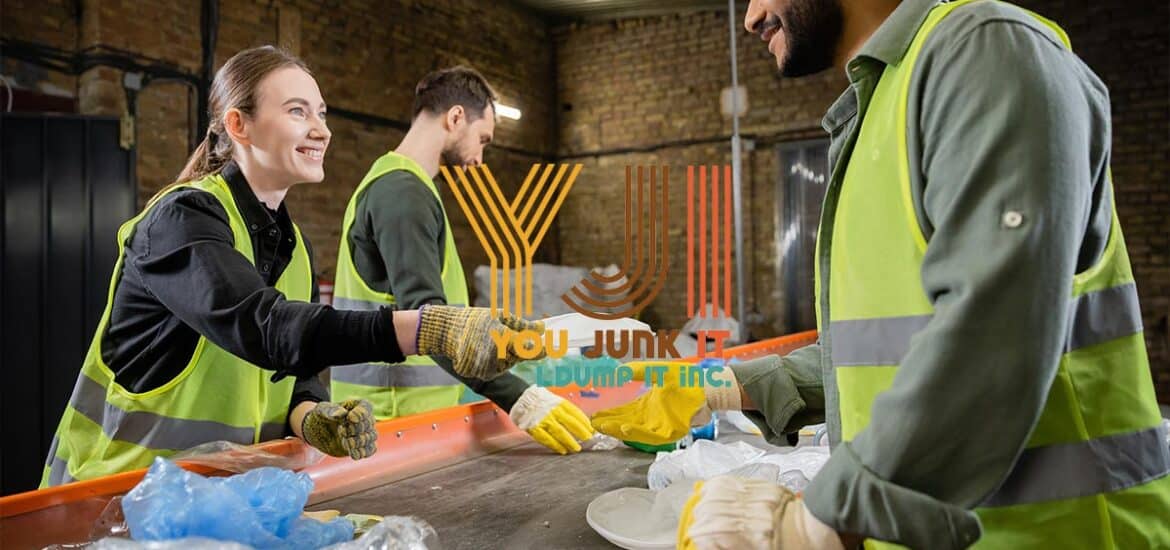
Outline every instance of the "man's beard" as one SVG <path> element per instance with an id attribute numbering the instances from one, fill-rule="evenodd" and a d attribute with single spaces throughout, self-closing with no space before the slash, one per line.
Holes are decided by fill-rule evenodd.
<path id="1" fill-rule="evenodd" d="M 471 163 L 461 154 L 457 148 L 451 148 L 441 152 L 441 163 L 446 166 L 456 166 L 460 167 L 469 165 Z"/>
<path id="2" fill-rule="evenodd" d="M 781 74 L 786 77 L 799 77 L 814 74 L 830 68 L 833 64 L 836 51 L 843 29 L 843 17 L 839 0 L 793 0 L 781 19 L 784 25 L 782 30 L 785 34 L 786 48 L 785 57 L 781 63 Z"/>

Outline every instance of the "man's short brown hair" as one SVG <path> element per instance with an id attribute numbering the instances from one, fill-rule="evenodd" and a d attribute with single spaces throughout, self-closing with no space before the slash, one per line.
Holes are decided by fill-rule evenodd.
<path id="1" fill-rule="evenodd" d="M 417 85 L 415 91 L 415 98 L 412 111 L 412 120 L 425 110 L 435 114 L 440 114 L 457 105 L 461 105 L 468 114 L 469 119 L 474 120 L 482 117 L 485 109 L 498 99 L 494 91 L 483 75 L 474 69 L 461 65 L 432 72 L 425 76 Z"/>

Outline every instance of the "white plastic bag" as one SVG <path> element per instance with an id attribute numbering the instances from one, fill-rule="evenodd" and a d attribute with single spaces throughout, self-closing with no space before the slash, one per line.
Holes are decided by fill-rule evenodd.
<path id="1" fill-rule="evenodd" d="M 435 529 L 425 521 L 416 517 L 396 516 L 385 516 L 381 522 L 365 531 L 363 535 L 355 540 L 326 547 L 322 550 L 426 550 L 438 547 L 438 541 Z"/>
<path id="2" fill-rule="evenodd" d="M 759 462 L 774 464 L 779 468 L 782 474 L 794 470 L 798 471 L 809 481 L 815 476 L 828 460 L 830 454 L 828 447 L 821 446 L 797 448 L 791 452 L 782 454 L 768 454 L 760 458 Z"/>
<path id="3" fill-rule="evenodd" d="M 703 480 L 732 471 L 763 456 L 766 452 L 742 441 L 726 444 L 700 439 L 687 448 L 668 452 L 660 452 L 648 471 L 647 477 L 648 485 L 651 490 L 660 490 L 679 480 Z"/>
<path id="4" fill-rule="evenodd" d="M 164 541 L 139 541 L 116 537 L 106 537 L 84 548 L 88 550 L 252 550 L 252 547 L 234 542 L 195 537 Z"/>
<path id="5" fill-rule="evenodd" d="M 771 480 L 794 491 L 801 491 L 829 459 L 828 447 L 801 447 L 787 453 L 769 453 L 742 441 L 726 444 L 705 440 L 698 440 L 689 448 L 659 454 L 647 473 L 647 481 L 650 489 L 659 490 L 679 481 L 705 480 L 723 474 Z"/>

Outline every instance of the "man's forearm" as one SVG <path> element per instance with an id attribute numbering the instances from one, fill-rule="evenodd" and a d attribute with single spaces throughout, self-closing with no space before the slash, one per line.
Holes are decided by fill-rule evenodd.
<path id="1" fill-rule="evenodd" d="M 526 391 L 530 384 L 514 374 L 508 373 L 491 380 L 483 380 L 475 378 L 465 377 L 455 372 L 449 359 L 438 356 L 430 357 L 438 366 L 474 392 L 482 395 L 504 410 L 510 411 L 522 394 Z"/>

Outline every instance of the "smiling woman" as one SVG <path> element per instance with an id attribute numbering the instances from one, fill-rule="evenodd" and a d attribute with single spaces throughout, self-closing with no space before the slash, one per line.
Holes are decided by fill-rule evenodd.
<path id="1" fill-rule="evenodd" d="M 267 46 L 242 52 L 233 57 L 219 72 L 211 90 L 209 105 L 211 114 L 207 135 L 177 179 L 176 184 L 200 179 L 219 170 L 230 160 L 235 160 L 246 173 L 256 173 L 248 182 L 270 197 L 261 196 L 261 200 L 274 209 L 292 184 L 323 181 L 324 176 L 323 159 L 331 134 L 325 123 L 326 107 L 317 83 L 303 61 L 280 49 Z"/>
<path id="2" fill-rule="evenodd" d="M 45 462 L 42 487 L 149 466 L 153 459 L 211 441 L 224 440 L 245 444 L 294 435 L 330 455 L 362 459 L 374 453 L 376 433 L 371 405 L 360 398 L 332 404 L 316 375 L 330 365 L 372 362 L 397 363 L 416 353 L 447 355 L 458 373 L 491 379 L 516 361 L 497 360 L 489 334 L 507 327 L 484 308 L 429 307 L 426 311 L 339 311 L 318 303 L 309 243 L 291 219 L 282 199 L 293 185 L 324 180 L 323 162 L 331 134 L 325 122 L 325 103 L 315 80 L 301 59 L 267 45 L 237 53 L 217 73 L 210 91 L 210 126 L 176 182 L 162 190 L 118 232 L 119 256 L 113 272 L 107 304 Z M 513 327 L 527 324 L 510 318 Z"/>

